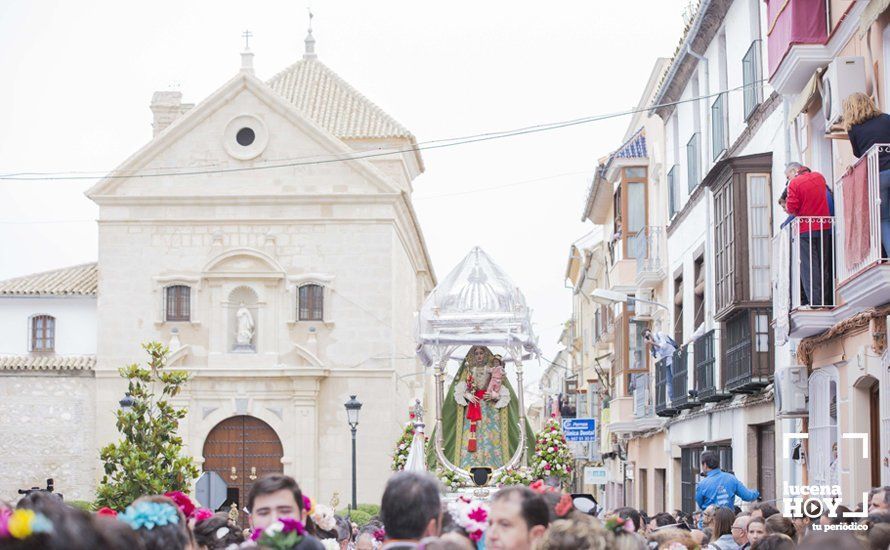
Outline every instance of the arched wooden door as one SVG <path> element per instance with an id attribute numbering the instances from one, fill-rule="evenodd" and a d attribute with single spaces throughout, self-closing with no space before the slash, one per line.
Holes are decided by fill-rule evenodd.
<path id="1" fill-rule="evenodd" d="M 204 462 L 203 467 L 205 471 L 214 471 L 220 475 L 228 485 L 227 499 L 221 508 L 228 513 L 233 502 L 239 511 L 241 524 L 246 526 L 246 516 L 243 511 L 247 503 L 247 495 L 255 480 L 267 473 L 282 472 L 282 464 L 283 450 L 281 442 L 274 430 L 268 424 L 257 418 L 249 416 L 235 416 L 222 421 L 213 428 L 205 441 L 203 449 Z"/>

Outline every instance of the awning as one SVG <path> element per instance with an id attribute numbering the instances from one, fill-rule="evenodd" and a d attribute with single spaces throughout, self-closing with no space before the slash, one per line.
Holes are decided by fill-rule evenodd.
<path id="1" fill-rule="evenodd" d="M 864 10 L 860 18 L 859 38 L 864 38 L 872 24 L 890 7 L 890 0 L 871 0 Z"/>
<path id="2" fill-rule="evenodd" d="M 791 102 L 788 115 L 789 117 L 787 122 L 789 126 L 792 125 L 799 114 L 806 111 L 813 100 L 820 91 L 821 87 L 821 77 L 825 70 L 824 67 L 816 70 L 803 89 Z M 881 0 L 889 2 L 890 0 Z"/>

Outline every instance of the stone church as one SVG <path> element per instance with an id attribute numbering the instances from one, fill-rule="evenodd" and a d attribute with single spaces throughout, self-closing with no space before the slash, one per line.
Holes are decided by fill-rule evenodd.
<path id="1" fill-rule="evenodd" d="M 116 369 L 146 359 L 140 343 L 157 340 L 170 346 L 169 366 L 190 372 L 192 379 L 175 403 L 189 410 L 180 432 L 201 469 L 219 472 L 240 507 L 254 478 L 278 470 L 296 477 L 307 493 L 326 503 L 337 493 L 342 507 L 350 500 L 351 442 L 344 403 L 354 394 L 362 403 L 358 440 L 358 502 L 378 502 L 389 471 L 390 453 L 406 419 L 408 402 L 424 390 L 413 342 L 414 314 L 436 280 L 411 200 L 412 180 L 425 169 L 412 134 L 317 59 L 310 30 L 302 58 L 264 82 L 253 73 L 252 52 L 243 52 L 240 71 L 198 105 L 184 104 L 180 92 L 156 92 L 152 98 L 153 139 L 86 192 L 99 207 L 97 262 L 0 282 L 0 489 L 0 499 L 17 499 L 16 491 L 54 479 L 56 490 L 71 499 L 90 499 L 101 474 L 98 448 L 118 438 L 113 417 L 127 388 Z"/>

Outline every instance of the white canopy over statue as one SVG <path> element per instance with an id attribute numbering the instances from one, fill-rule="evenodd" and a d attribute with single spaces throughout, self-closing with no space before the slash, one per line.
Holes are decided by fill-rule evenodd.
<path id="1" fill-rule="evenodd" d="M 436 460 L 447 470 L 470 482 L 470 469 L 485 469 L 496 472 L 518 467 L 522 462 L 528 439 L 523 386 L 523 360 L 539 352 L 531 321 L 531 313 L 521 292 L 501 268 L 480 247 L 475 247 L 440 283 L 425 300 L 417 319 L 417 352 L 424 364 L 435 368 L 436 422 L 434 444 Z M 516 399 L 511 402 L 509 382 L 496 376 L 495 387 L 489 384 L 491 374 L 506 363 L 512 363 L 516 374 Z M 444 392 L 446 367 L 451 358 L 462 362 L 447 396 Z M 496 355 L 488 348 L 503 348 L 504 356 Z M 446 412 L 443 426 L 443 404 Z"/>

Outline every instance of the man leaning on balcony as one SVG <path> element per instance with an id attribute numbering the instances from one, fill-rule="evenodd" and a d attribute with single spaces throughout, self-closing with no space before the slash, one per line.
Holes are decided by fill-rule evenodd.
<path id="1" fill-rule="evenodd" d="M 833 306 L 834 287 L 832 221 L 831 193 L 823 176 L 796 162 L 792 162 L 786 166 L 786 175 L 789 180 L 785 209 L 798 219 L 800 258 L 800 277 L 806 301 L 806 305 L 817 307 Z"/>

